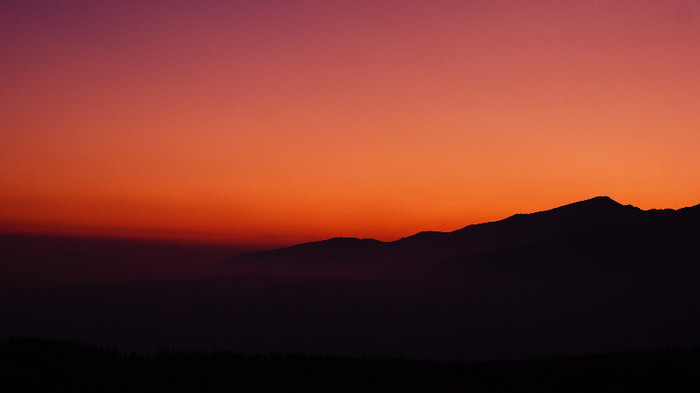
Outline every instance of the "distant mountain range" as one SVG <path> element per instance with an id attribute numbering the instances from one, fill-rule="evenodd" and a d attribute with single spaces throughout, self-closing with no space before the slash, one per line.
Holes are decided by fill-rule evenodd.
<path id="1" fill-rule="evenodd" d="M 563 252 L 579 249 L 588 254 L 593 254 L 596 247 L 630 248 L 627 252 L 644 249 L 672 236 L 680 244 L 693 244 L 690 234 L 697 233 L 700 214 L 700 205 L 678 210 L 653 210 L 645 211 L 631 205 L 622 205 L 608 197 L 596 197 L 549 210 L 530 214 L 517 214 L 504 220 L 468 226 L 452 232 L 423 232 L 391 242 L 382 242 L 374 239 L 336 238 L 267 251 L 246 253 L 234 258 L 230 263 L 236 272 L 261 272 L 306 277 L 344 277 L 365 278 L 394 273 L 408 269 L 457 259 L 465 260 L 479 254 L 499 252 L 493 255 L 504 255 L 508 253 L 505 249 L 528 246 L 521 251 L 535 252 L 533 248 L 544 248 L 541 252 L 551 254 L 555 250 L 543 251 L 548 247 L 557 247 Z M 648 254 L 642 253 L 638 258 L 647 258 Z M 618 244 L 610 244 L 616 241 L 625 241 Z"/>
<path id="2" fill-rule="evenodd" d="M 156 348 L 227 349 L 246 352 L 285 351 L 319 354 L 477 360 L 507 359 L 700 345 L 700 205 L 677 210 L 642 210 L 602 196 L 546 211 L 515 215 L 500 221 L 469 226 L 451 233 L 424 232 L 389 243 L 370 239 L 339 238 L 242 255 L 224 263 L 215 277 L 194 279 L 83 284 L 21 291 L 5 291 L 0 299 L 0 337 L 22 335 L 83 341 L 122 349 L 148 351 Z M 35 269 L 41 269 L 41 260 L 33 260 Z"/>

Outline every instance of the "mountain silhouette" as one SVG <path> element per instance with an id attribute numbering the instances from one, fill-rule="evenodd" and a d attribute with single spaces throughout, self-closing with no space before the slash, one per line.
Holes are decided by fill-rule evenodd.
<path id="1" fill-rule="evenodd" d="M 602 196 L 541 212 L 515 215 L 500 221 L 473 225 L 451 232 L 422 232 L 390 243 L 369 239 L 337 238 L 266 251 L 245 254 L 225 263 L 229 274 L 197 279 L 82 284 L 22 291 L 5 291 L 0 299 L 0 336 L 21 335 L 84 341 L 129 350 L 149 351 L 155 348 L 228 349 L 245 352 L 287 351 L 318 354 L 472 360 L 525 358 L 614 351 L 700 346 L 700 285 L 700 205 L 676 210 L 642 210 Z"/>
<path id="2" fill-rule="evenodd" d="M 432 264 L 439 261 L 541 241 L 587 228 L 615 225 L 625 223 L 632 225 L 648 217 L 658 215 L 658 211 L 645 211 L 630 205 L 622 205 L 608 197 L 597 197 L 548 210 L 527 214 L 517 214 L 500 221 L 472 225 L 450 232 L 423 232 L 391 242 L 383 242 L 372 239 L 336 238 L 323 241 L 302 244 L 280 249 L 242 254 L 230 262 L 234 270 L 242 272 L 255 271 L 271 272 L 305 276 L 323 277 L 342 276 L 365 277 L 388 273 L 418 265 Z M 677 212 L 670 210 L 666 214 L 673 214 Z M 677 214 L 687 213 L 682 211 Z"/>

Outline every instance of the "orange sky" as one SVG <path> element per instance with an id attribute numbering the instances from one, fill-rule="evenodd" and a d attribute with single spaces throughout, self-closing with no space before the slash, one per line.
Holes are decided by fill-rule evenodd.
<path id="1" fill-rule="evenodd" d="M 700 2 L 694 1 L 213 1 L 123 1 L 112 5 L 91 1 L 2 1 L 0 14 L 0 230 L 82 233 L 241 242 L 294 242 L 338 236 L 372 237 L 388 241 L 423 230 L 454 230 L 465 225 L 548 208 L 599 195 L 644 208 L 677 208 L 700 203 Z"/>

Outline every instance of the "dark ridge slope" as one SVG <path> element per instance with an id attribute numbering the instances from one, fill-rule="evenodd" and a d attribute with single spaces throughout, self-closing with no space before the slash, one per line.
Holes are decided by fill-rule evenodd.
<path id="1" fill-rule="evenodd" d="M 237 272 L 255 272 L 283 274 L 306 277 L 333 275 L 351 276 L 363 274 L 367 269 L 374 270 L 371 264 L 364 263 L 360 265 L 357 261 L 375 260 L 379 256 L 384 256 L 384 242 L 373 239 L 343 238 L 333 238 L 327 240 L 300 244 L 284 248 L 258 252 L 244 253 L 233 260 Z M 365 269 L 364 271 L 356 269 L 358 268 Z"/>
<path id="2" fill-rule="evenodd" d="M 630 205 L 624 206 L 607 197 L 598 197 L 537 213 L 515 215 L 500 221 L 473 225 L 451 232 L 423 232 L 392 242 L 382 242 L 370 239 L 339 238 L 303 244 L 281 249 L 244 254 L 232 260 L 231 265 L 238 272 L 260 271 L 292 274 L 297 271 L 300 275 L 314 275 L 320 277 L 342 275 L 365 277 L 384 274 L 422 264 L 434 263 L 441 260 L 544 240 L 568 232 L 596 225 L 606 225 L 624 221 L 634 221 L 643 215 L 644 211 Z"/>

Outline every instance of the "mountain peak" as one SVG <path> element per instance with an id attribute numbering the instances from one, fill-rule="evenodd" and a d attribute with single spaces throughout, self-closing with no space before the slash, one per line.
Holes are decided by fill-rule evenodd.
<path id="1" fill-rule="evenodd" d="M 597 196 L 592 198 L 568 204 L 551 209 L 535 213 L 535 214 L 539 213 L 570 212 L 576 212 L 584 214 L 598 213 L 605 213 L 611 211 L 619 211 L 623 209 L 628 209 L 632 208 L 637 211 L 639 209 L 631 205 L 623 205 L 607 196 Z"/>
<path id="2" fill-rule="evenodd" d="M 623 205 L 607 196 L 597 196 L 592 198 L 568 204 L 548 210 L 536 212 L 528 214 L 517 214 L 508 218 L 506 221 L 521 220 L 526 219 L 531 220 L 535 218 L 549 220 L 555 220 L 548 223 L 540 223 L 537 225 L 563 225 L 567 226 L 572 225 L 576 226 L 582 224 L 586 225 L 614 221 L 619 219 L 628 217 L 632 214 L 636 214 L 642 210 L 631 205 Z M 536 224 L 532 220 L 529 224 Z"/>
<path id="3" fill-rule="evenodd" d="M 622 206 L 622 205 L 608 196 L 598 196 L 585 200 L 573 203 L 572 205 L 579 204 L 596 205 L 601 206 L 605 205 L 614 206 Z"/>

